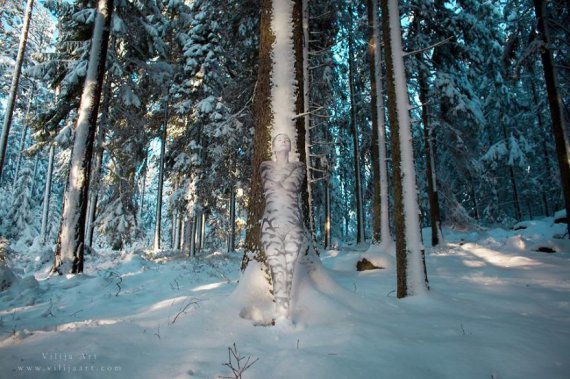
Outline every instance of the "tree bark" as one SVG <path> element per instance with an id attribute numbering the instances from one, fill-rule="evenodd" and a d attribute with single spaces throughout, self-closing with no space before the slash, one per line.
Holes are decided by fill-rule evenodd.
<path id="1" fill-rule="evenodd" d="M 419 96 L 422 109 L 422 120 L 424 132 L 424 140 L 426 159 L 427 182 L 428 196 L 430 208 L 431 240 L 432 247 L 439 244 L 441 231 L 440 226 L 439 198 L 438 194 L 433 153 L 433 144 L 434 140 L 429 121 L 428 92 L 428 85 L 425 71 L 420 67 L 419 80 L 420 91 Z"/>
<path id="2" fill-rule="evenodd" d="M 236 208 L 235 210 L 236 202 L 236 197 L 235 188 L 232 187 L 230 191 L 229 208 L 229 224 L 228 249 L 228 253 L 235 251 L 235 224 Z"/>
<path id="3" fill-rule="evenodd" d="M 81 99 L 77 122 L 68 183 L 64 199 L 61 228 L 57 244 L 54 269 L 61 273 L 69 272 L 74 273 L 83 272 L 84 243 L 89 181 L 91 173 L 91 164 L 98 110 L 101 96 L 109 38 L 111 18 L 113 9 L 113 0 L 99 0 L 97 10 L 86 79 Z"/>
<path id="4" fill-rule="evenodd" d="M 417 194 L 409 115 L 409 104 L 404 67 L 399 13 L 397 0 L 381 0 L 385 52 L 386 58 L 388 105 L 388 114 L 392 133 L 391 137 L 393 166 L 394 212 L 396 239 L 397 287 L 397 298 L 424 293 L 428 288 L 426 266 L 419 225 Z"/>
<path id="5" fill-rule="evenodd" d="M 349 10 L 349 34 L 348 38 L 349 52 L 349 81 L 350 103 L 351 114 L 350 117 L 350 124 L 353 140 L 353 153 L 355 177 L 355 191 L 357 222 L 357 243 L 359 244 L 365 241 L 363 200 L 362 195 L 362 182 L 361 178 L 360 153 L 358 133 L 356 122 L 357 115 L 356 108 L 354 77 L 354 65 L 353 19 L 352 15 L 353 9 L 351 4 Z"/>
<path id="6" fill-rule="evenodd" d="M 112 90 L 111 83 L 112 79 L 110 73 L 109 73 L 106 80 L 101 115 L 101 119 L 97 129 L 97 134 L 95 144 L 95 159 L 92 168 L 92 177 L 90 181 L 90 192 L 88 208 L 87 225 L 86 246 L 90 248 L 92 247 L 95 227 L 95 222 L 100 189 L 100 180 L 102 172 L 102 168 L 104 149 L 104 144 L 105 134 L 108 126 L 109 110 L 112 94 Z"/>
<path id="7" fill-rule="evenodd" d="M 260 263 L 265 271 L 269 275 L 264 251 L 261 244 L 261 220 L 263 215 L 265 204 L 263 189 L 259 169 L 261 162 L 271 159 L 270 143 L 270 128 L 273 118 L 272 109 L 267 103 L 271 96 L 271 78 L 272 62 L 271 55 L 272 45 L 275 39 L 274 35 L 271 29 L 272 5 L 272 0 L 261 0 L 261 9 L 259 54 L 256 92 L 253 101 L 253 114 L 255 125 L 252 160 L 252 173 L 248 207 L 248 215 L 245 242 L 245 252 L 241 266 L 242 272 L 246 268 L 250 260 L 253 259 Z"/>
<path id="8" fill-rule="evenodd" d="M 35 83 L 34 83 L 30 92 L 30 97 L 28 100 L 27 108 L 25 113 L 24 120 L 25 125 L 21 135 L 19 149 L 18 154 L 16 160 L 15 174 L 14 175 L 12 188 L 14 189 L 19 175 L 20 168 L 23 152 L 26 147 L 26 139 L 28 130 L 29 120 L 29 116 L 32 104 L 34 98 L 35 88 Z"/>
<path id="9" fill-rule="evenodd" d="M 375 242 L 386 241 L 390 239 L 389 224 L 388 197 L 388 187 L 386 157 L 386 147 L 385 118 L 381 69 L 381 56 L 379 26 L 378 18 L 377 14 L 378 10 L 378 4 L 377 0 L 367 0 L 368 18 L 368 46 L 371 84 L 372 153 L 373 178 L 374 182 L 373 207 L 373 239 Z"/>
<path id="10" fill-rule="evenodd" d="M 545 2 L 542 0 L 533 0 L 537 21 L 537 29 L 539 36 L 544 43 L 541 53 L 541 58 L 544 72 L 549 103 L 554 137 L 559 167 L 562 190 L 564 198 L 567 222 L 567 230 L 568 236 L 570 239 L 570 158 L 568 154 L 570 149 L 563 112 L 563 106 L 561 96 L 558 87 L 555 68 L 550 47 L 550 39 L 548 30 L 545 21 Z"/>
<path id="11" fill-rule="evenodd" d="M 165 151 L 167 134 L 168 112 L 168 105 L 166 102 L 165 107 L 165 111 L 164 122 L 162 126 L 161 135 L 161 148 L 159 162 L 159 173 L 158 182 L 157 197 L 156 214 L 154 234 L 153 245 L 154 250 L 159 250 L 161 245 L 161 227 L 162 205 L 163 183 L 164 177 Z"/>
<path id="12" fill-rule="evenodd" d="M 40 233 L 40 239 L 43 244 L 47 244 L 47 230 L 49 214 L 49 206 L 51 194 L 52 180 L 53 168 L 53 164 L 55 152 L 55 148 L 53 144 L 49 147 L 48 160 L 48 165 L 47 169 L 43 203 L 42 208 L 42 219 Z"/>
<path id="13" fill-rule="evenodd" d="M 23 27 L 20 42 L 10 89 L 10 94 L 7 102 L 2 131 L 0 138 L 0 184 L 2 179 L 3 168 L 5 160 L 9 132 L 11 127 L 12 121 L 22 68 L 25 53 L 32 14 L 34 4 L 34 0 L 28 0 L 25 13 Z"/>

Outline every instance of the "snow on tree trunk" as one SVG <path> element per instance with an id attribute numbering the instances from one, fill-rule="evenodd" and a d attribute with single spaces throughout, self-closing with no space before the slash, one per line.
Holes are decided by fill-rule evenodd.
<path id="1" fill-rule="evenodd" d="M 567 221 L 567 227 L 568 237 L 570 237 L 570 149 L 563 112 L 564 108 L 558 86 L 555 68 L 553 61 L 548 30 L 545 21 L 546 14 L 545 3 L 543 0 L 533 0 L 537 21 L 537 26 L 538 32 L 544 44 L 541 50 L 541 56 L 545 78 L 552 122 L 552 126 L 555 142 L 559 166 L 562 189 L 564 197 Z"/>
<path id="2" fill-rule="evenodd" d="M 34 0 L 28 0 L 26 8 L 23 27 L 13 74 L 9 97 L 7 101 L 6 108 L 0 141 L 0 184 L 1 182 L 3 169 L 7 147 L 8 137 L 12 122 L 21 73 L 28 37 L 33 8 L 34 4 Z"/>
<path id="3" fill-rule="evenodd" d="M 397 293 L 398 298 L 425 293 L 428 288 L 423 248 L 421 240 L 415 169 L 413 160 L 412 137 L 410 128 L 409 103 L 403 57 L 398 0 L 381 0 L 383 22 L 384 42 L 386 53 L 387 84 L 389 107 L 389 117 L 392 135 L 392 144 L 395 228 L 396 233 Z"/>
<path id="4" fill-rule="evenodd" d="M 373 207 L 373 237 L 375 241 L 387 242 L 391 241 L 389 226 L 388 195 L 388 185 L 386 155 L 386 135 L 383 90 L 381 75 L 381 64 L 380 35 L 378 19 L 378 5 L 377 0 L 368 0 L 367 4 L 369 29 L 369 40 L 368 47 L 370 63 L 371 89 L 372 142 L 372 157 L 374 184 Z"/>
<path id="5" fill-rule="evenodd" d="M 42 207 L 42 219 L 40 233 L 40 239 L 43 244 L 47 244 L 47 230 L 49 214 L 49 206 L 51 194 L 52 179 L 53 169 L 53 164 L 55 152 L 55 148 L 53 144 L 49 147 L 48 160 L 48 165 L 46 175 L 47 175 L 45 184 L 43 204 Z"/>
<path id="6" fill-rule="evenodd" d="M 349 14 L 349 34 L 348 38 L 349 52 L 349 79 L 350 107 L 351 111 L 350 122 L 353 140 L 353 148 L 354 170 L 355 176 L 354 180 L 355 184 L 356 211 L 357 217 L 357 243 L 361 243 L 365 241 L 364 222 L 364 215 L 362 191 L 361 169 L 360 160 L 360 153 L 358 133 L 356 122 L 357 115 L 355 93 L 354 51 L 353 16 L 352 17 L 353 10 L 352 5 L 350 5 Z"/>
<path id="7" fill-rule="evenodd" d="M 272 0 L 272 9 L 271 28 L 275 38 L 271 54 L 272 61 L 271 78 L 271 111 L 273 115 L 273 121 L 270 127 L 271 137 L 267 147 L 271 149 L 271 142 L 277 134 L 287 134 L 292 141 L 298 141 L 297 129 L 293 120 L 296 114 L 296 104 L 297 98 L 296 94 L 295 65 L 295 48 L 293 38 L 293 12 L 294 2 L 290 0 Z M 299 161 L 300 153 L 297 143 L 292 143 L 291 161 Z"/>
<path id="8" fill-rule="evenodd" d="M 75 132 L 74 144 L 71 156 L 71 165 L 68 182 L 64 197 L 61 226 L 56 251 L 54 269 L 61 273 L 78 273 L 83 271 L 84 239 L 88 197 L 88 189 L 91 172 L 91 164 L 98 110 L 101 96 L 109 38 L 111 17 L 113 9 L 113 0 L 99 0 L 97 8 L 86 77 L 80 104 Z"/>
<path id="9" fill-rule="evenodd" d="M 166 142 L 167 134 L 167 125 L 168 119 L 167 112 L 168 112 L 165 108 L 165 117 L 164 122 L 162 127 L 161 138 L 161 147 L 159 161 L 159 175 L 158 180 L 157 199 L 156 212 L 154 233 L 153 246 L 154 250 L 159 250 L 161 242 L 161 228 L 162 206 L 163 183 L 164 179 L 165 151 Z"/>
<path id="10" fill-rule="evenodd" d="M 254 259 L 261 264 L 261 269 L 265 271 L 266 277 L 270 280 L 265 254 L 261 245 L 261 222 L 265 206 L 264 196 L 259 169 L 262 161 L 271 160 L 271 144 L 274 137 L 279 134 L 286 134 L 294 141 L 300 141 L 294 119 L 296 112 L 297 98 L 300 94 L 296 87 L 295 55 L 295 45 L 293 39 L 293 14 L 294 2 L 290 0 L 261 0 L 261 10 L 258 75 L 253 107 L 255 130 L 253 147 L 251 187 L 249 197 L 248 216 L 245 245 L 246 252 L 242 262 L 242 272 L 246 268 L 250 260 Z M 291 161 L 300 161 L 300 155 L 304 150 L 300 152 L 297 143 L 292 143 Z"/>

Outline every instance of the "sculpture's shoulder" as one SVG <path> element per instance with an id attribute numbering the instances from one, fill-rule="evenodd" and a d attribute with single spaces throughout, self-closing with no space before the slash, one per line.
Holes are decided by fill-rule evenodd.
<path id="1" fill-rule="evenodd" d="M 272 161 L 263 161 L 260 165 L 260 172 L 262 173 L 273 168 L 274 166 L 274 162 Z"/>
<path id="2" fill-rule="evenodd" d="M 291 162 L 290 164 L 293 169 L 305 168 L 305 164 L 303 162 L 297 161 L 295 162 Z"/>
<path id="3" fill-rule="evenodd" d="M 293 173 L 297 176 L 304 176 L 305 174 L 306 166 L 303 162 L 297 161 L 296 162 L 292 162 L 288 165 L 290 165 L 291 173 Z"/>

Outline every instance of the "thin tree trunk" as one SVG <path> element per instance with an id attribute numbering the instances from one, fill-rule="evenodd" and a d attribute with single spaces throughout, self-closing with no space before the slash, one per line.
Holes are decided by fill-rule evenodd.
<path id="1" fill-rule="evenodd" d="M 385 114 L 384 107 L 383 88 L 381 70 L 380 30 L 377 12 L 378 12 L 378 4 L 377 0 L 368 0 L 367 6 L 368 10 L 368 32 L 369 44 L 368 44 L 371 84 L 371 107 L 372 129 L 372 157 L 374 188 L 373 203 L 373 239 L 377 242 L 381 241 L 386 242 L 391 239 L 389 228 L 388 193 L 388 186 L 386 156 Z"/>
<path id="2" fill-rule="evenodd" d="M 325 249 L 329 249 L 331 246 L 331 208 L 330 189 L 330 185 L 328 177 L 325 181 L 325 215 L 324 238 L 324 245 Z"/>
<path id="3" fill-rule="evenodd" d="M 309 56 L 309 14 L 307 0 L 301 0 L 301 13 L 302 37 L 295 40 L 302 42 L 302 54 L 300 58 L 302 65 L 302 96 L 297 96 L 299 104 L 302 100 L 302 111 L 304 115 L 303 119 L 304 139 L 304 145 L 303 147 L 306 165 L 306 179 L 307 211 L 308 225 L 311 241 L 315 242 L 314 204 L 312 188 L 313 182 L 310 147 L 312 143 L 310 121 L 310 115 Z"/>
<path id="4" fill-rule="evenodd" d="M 566 134 L 562 100 L 558 88 L 555 68 L 551 55 L 549 33 L 545 21 L 545 2 L 542 0 L 533 0 L 537 19 L 537 27 L 539 35 L 545 45 L 541 50 L 541 56 L 545 78 L 551 115 L 553 132 L 555 139 L 557 155 L 559 166 L 562 189 L 564 197 L 567 221 L 567 232 L 570 239 L 570 158 L 568 154 L 570 149 L 568 137 Z"/>
<path id="5" fill-rule="evenodd" d="M 74 273 L 79 273 L 83 271 L 84 242 L 89 180 L 91 173 L 91 164 L 98 110 L 101 96 L 110 30 L 110 25 L 113 8 L 113 0 L 99 0 L 98 4 L 86 78 L 79 110 L 74 143 L 71 159 L 71 165 L 68 183 L 64 199 L 61 228 L 57 244 L 54 268 L 61 273 L 69 272 Z"/>
<path id="6" fill-rule="evenodd" d="M 51 194 L 52 181 L 53 165 L 54 158 L 55 152 L 55 148 L 53 144 L 49 147 L 48 160 L 48 165 L 47 169 L 43 203 L 42 208 L 42 218 L 40 235 L 40 239 L 43 244 L 47 244 L 47 229 L 49 214 L 49 206 Z"/>
<path id="7" fill-rule="evenodd" d="M 168 112 L 168 103 L 165 106 L 165 112 L 164 121 L 161 132 L 161 148 L 159 162 L 159 171 L 158 184 L 157 195 L 156 216 L 154 234 L 153 246 L 154 250 L 159 250 L 161 245 L 161 227 L 162 205 L 163 184 L 164 178 L 165 151 L 167 134 Z"/>
<path id="8" fill-rule="evenodd" d="M 10 94 L 7 102 L 2 131 L 0 138 L 0 184 L 1 182 L 7 147 L 8 137 L 12 122 L 21 73 L 27 43 L 27 39 L 31 21 L 33 8 L 34 4 L 34 0 L 28 0 L 25 13 L 24 20 L 20 42 L 10 89 Z"/>
<path id="9" fill-rule="evenodd" d="M 235 190 L 232 186 L 230 193 L 229 206 L 229 228 L 228 249 L 228 253 L 235 251 L 235 220 L 236 212 L 235 208 L 236 204 L 236 195 Z"/>
<path id="10" fill-rule="evenodd" d="M 349 76 L 350 106 L 351 110 L 350 123 L 353 140 L 353 153 L 355 177 L 355 189 L 357 221 L 357 243 L 359 244 L 365 241 L 362 190 L 361 169 L 360 162 L 360 153 L 358 133 L 356 122 L 356 107 L 354 77 L 355 76 L 354 67 L 353 26 L 352 15 L 353 9 L 351 4 L 349 11 L 349 35 L 348 39 L 349 51 Z"/>
<path id="11" fill-rule="evenodd" d="M 201 217 L 200 230 L 200 251 L 204 250 L 205 246 L 205 240 L 206 234 L 205 236 L 206 226 L 206 214 L 207 213 L 203 212 Z"/>
<path id="12" fill-rule="evenodd" d="M 420 91 L 419 96 L 422 107 L 422 120 L 424 132 L 424 140 L 426 159 L 427 182 L 428 196 L 430 208 L 431 240 L 432 247 L 439 244 L 441 237 L 439 206 L 439 202 L 436 179 L 433 151 L 432 147 L 434 139 L 429 120 L 428 93 L 428 85 L 425 71 L 420 67 L 419 80 Z"/>
<path id="13" fill-rule="evenodd" d="M 192 217 L 192 219 L 190 231 L 190 245 L 189 254 L 191 257 L 195 257 L 196 253 L 196 232 L 198 219 L 198 215 L 196 215 Z"/>
<path id="14" fill-rule="evenodd" d="M 19 151 L 16 160 L 16 164 L 14 177 L 13 184 L 13 189 L 15 188 L 16 182 L 18 178 L 20 169 L 23 152 L 25 149 L 27 133 L 29 128 L 29 116 L 31 108 L 32 103 L 34 98 L 35 88 L 35 82 L 30 92 L 30 98 L 29 98 L 24 118 L 24 123 L 25 123 L 20 140 Z"/>
<path id="15" fill-rule="evenodd" d="M 397 291 L 397 298 L 424 293 L 428 288 L 424 252 L 422 244 L 419 223 L 415 170 L 413 161 L 412 138 L 410 127 L 409 110 L 409 102 L 407 90 L 401 39 L 400 19 L 397 0 L 381 0 L 383 21 L 384 43 L 386 58 L 388 101 L 388 114 L 391 126 L 392 138 L 393 177 L 394 199 L 394 216 L 396 235 Z"/>

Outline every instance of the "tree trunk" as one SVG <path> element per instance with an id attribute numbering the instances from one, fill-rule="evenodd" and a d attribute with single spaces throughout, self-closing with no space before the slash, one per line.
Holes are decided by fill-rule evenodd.
<path id="1" fill-rule="evenodd" d="M 324 245 L 325 249 L 329 249 L 331 246 L 331 205 L 330 192 L 330 188 L 329 177 L 325 181 L 325 216 L 324 239 Z"/>
<path id="2" fill-rule="evenodd" d="M 34 98 L 35 88 L 35 82 L 30 92 L 30 97 L 28 101 L 27 107 L 24 118 L 24 123 L 25 123 L 20 140 L 19 151 L 16 160 L 15 174 L 14 175 L 12 188 L 14 189 L 19 175 L 20 168 L 23 152 L 26 147 L 26 139 L 28 130 L 29 120 L 29 116 L 32 104 Z"/>
<path id="3" fill-rule="evenodd" d="M 95 144 L 95 159 L 92 166 L 92 177 L 90 183 L 90 192 L 88 208 L 87 225 L 86 246 L 90 248 L 92 247 L 95 227 L 95 222 L 100 189 L 100 180 L 102 173 L 105 134 L 108 126 L 109 110 L 112 95 L 111 82 L 111 76 L 109 72 L 106 79 L 101 115 L 101 119 L 97 129 L 97 134 Z"/>
<path id="4" fill-rule="evenodd" d="M 71 165 L 68 183 L 64 199 L 61 228 L 57 244 L 54 268 L 61 273 L 79 273 L 83 271 L 84 242 L 89 180 L 91 173 L 91 164 L 98 110 L 101 96 L 110 30 L 110 25 L 113 8 L 113 0 L 99 0 L 96 17 L 86 78 L 81 100 L 76 128 L 74 144 L 71 157 Z"/>
<path id="5" fill-rule="evenodd" d="M 557 155 L 559 166 L 562 189 L 564 197 L 567 221 L 567 230 L 568 236 L 570 239 L 570 158 L 568 154 L 570 149 L 563 112 L 563 106 L 561 96 L 558 89 L 555 67 L 552 58 L 552 54 L 550 50 L 550 42 L 549 33 L 545 21 L 545 2 L 542 0 L 533 0 L 537 19 L 537 27 L 539 35 L 545 45 L 541 50 L 541 56 L 545 78 L 551 115 L 553 132 L 555 139 Z"/>
<path id="6" fill-rule="evenodd" d="M 258 71 L 257 83 L 253 105 L 253 114 L 255 125 L 252 160 L 252 170 L 251 187 L 249 196 L 248 213 L 245 242 L 245 252 L 240 269 L 245 270 L 251 258 L 261 263 L 265 271 L 269 273 L 266 261 L 266 257 L 261 244 L 261 220 L 263 215 L 265 204 L 263 191 L 259 169 L 261 162 L 271 159 L 270 144 L 270 128 L 273 118 L 272 110 L 266 100 L 271 98 L 271 73 L 272 67 L 271 50 L 275 38 L 271 30 L 272 6 L 272 0 L 261 0 L 261 11 Z"/>
<path id="7" fill-rule="evenodd" d="M 28 0 L 24 18 L 24 22 L 20 42 L 10 89 L 10 94 L 7 102 L 2 131 L 0 138 L 0 182 L 1 184 L 4 163 L 6 154 L 8 137 L 12 122 L 13 115 L 19 84 L 21 73 L 27 42 L 27 38 L 31 21 L 33 8 L 34 4 L 34 0 Z"/>
<path id="8" fill-rule="evenodd" d="M 40 239 L 43 245 L 47 243 L 47 230 L 49 214 L 49 206 L 51 194 L 52 179 L 53 169 L 53 164 L 55 152 L 55 148 L 53 144 L 49 147 L 48 160 L 48 165 L 46 175 L 46 179 L 44 192 L 44 196 L 42 208 L 42 219 L 40 233 Z"/>
<path id="9" fill-rule="evenodd" d="M 206 214 L 204 211 L 201 216 L 200 227 L 200 245 L 199 249 L 200 251 L 204 250 L 205 246 L 205 241 L 206 233 L 205 235 L 206 229 Z"/>
<path id="10" fill-rule="evenodd" d="M 235 208 L 236 204 L 236 196 L 235 189 L 232 187 L 230 191 L 229 208 L 229 228 L 228 245 L 228 253 L 235 251 L 235 220 L 236 212 Z"/>
<path id="11" fill-rule="evenodd" d="M 190 241 L 189 254 L 191 257 L 195 257 L 196 253 L 196 234 L 198 218 L 198 214 L 192 217 L 192 219 L 190 231 Z"/>
<path id="12" fill-rule="evenodd" d="M 297 56 L 296 63 L 296 67 L 300 63 L 302 67 L 301 76 L 302 82 L 298 79 L 298 83 L 303 83 L 302 92 L 302 96 L 297 94 L 298 104 L 302 103 L 302 113 L 304 114 L 303 121 L 302 130 L 297 126 L 299 136 L 304 130 L 303 146 L 306 166 L 306 193 L 307 202 L 306 207 L 306 216 L 308 219 L 308 225 L 311 241 L 315 242 L 314 206 L 313 191 L 312 193 L 313 177 L 310 147 L 312 144 L 310 114 L 310 89 L 309 66 L 309 16 L 307 0 L 296 1 L 301 3 L 301 17 L 302 35 L 295 39 L 295 43 L 301 42 L 302 52 L 301 57 Z"/>
<path id="13" fill-rule="evenodd" d="M 397 0 L 381 0 L 383 22 L 384 42 L 386 58 L 388 101 L 388 112 L 391 128 L 392 157 L 393 161 L 394 215 L 396 236 L 397 298 L 423 293 L 428 289 L 424 255 L 419 224 L 415 169 L 413 161 L 412 140 L 409 115 L 409 102 L 406 83 L 401 36 L 400 21 Z"/>
<path id="14" fill-rule="evenodd" d="M 159 162 L 159 173 L 158 182 L 157 197 L 156 214 L 153 245 L 154 250 L 159 250 L 161 243 L 161 227 L 162 205 L 163 184 L 164 178 L 165 151 L 167 134 L 168 112 L 168 104 L 165 104 L 165 114 L 164 121 L 161 132 L 161 148 Z"/>
<path id="15" fill-rule="evenodd" d="M 433 153 L 433 133 L 430 126 L 429 121 L 428 92 L 428 85 L 425 71 L 420 67 L 419 80 L 420 91 L 419 96 L 422 109 L 422 120 L 424 132 L 424 140 L 426 159 L 427 182 L 428 196 L 430 208 L 431 240 L 432 246 L 438 245 L 441 239 L 439 202 Z"/>
<path id="16" fill-rule="evenodd" d="M 384 109 L 383 88 L 381 76 L 381 57 L 380 40 L 378 16 L 378 4 L 377 0 L 367 0 L 368 18 L 368 45 L 370 72 L 371 94 L 372 143 L 372 160 L 374 185 L 373 204 L 373 240 L 376 242 L 390 240 L 389 223 L 388 198 L 388 182 L 387 177 L 386 154 L 385 115 Z"/>
<path id="17" fill-rule="evenodd" d="M 359 141 L 356 120 L 357 115 L 356 108 L 354 77 L 355 76 L 354 69 L 353 24 L 352 15 L 353 9 L 351 4 L 349 12 L 349 34 L 348 38 L 349 52 L 349 80 L 350 102 L 351 113 L 350 120 L 350 124 L 353 140 L 353 153 L 355 177 L 355 190 L 357 221 L 357 243 L 359 244 L 365 241 L 363 209 L 362 186 L 361 174 Z"/>
<path id="18" fill-rule="evenodd" d="M 544 121 L 543 120 L 539 105 L 539 100 L 535 83 L 533 78 L 531 76 L 530 82 L 534 105 L 536 106 L 536 112 L 539 130 L 542 132 L 541 146 L 544 163 L 545 173 L 545 179 L 548 184 L 552 179 L 552 170 L 550 164 L 547 142 L 547 129 Z M 544 211 L 544 215 L 547 216 L 551 215 L 548 199 L 547 190 L 548 186 L 544 186 L 542 189 L 542 199 Z"/>

